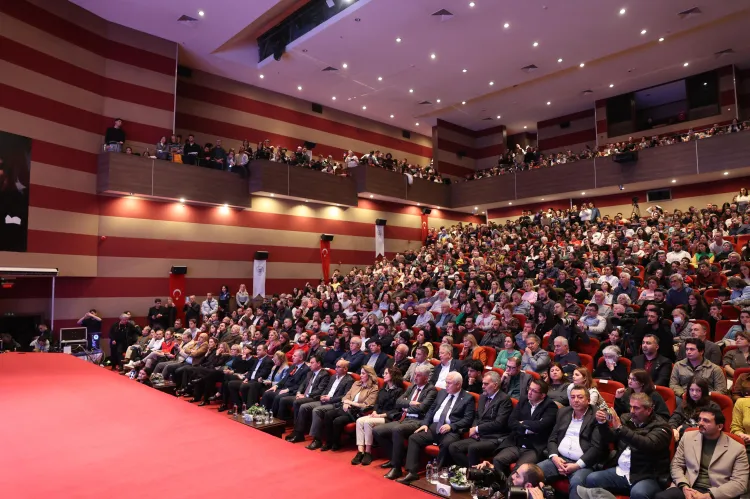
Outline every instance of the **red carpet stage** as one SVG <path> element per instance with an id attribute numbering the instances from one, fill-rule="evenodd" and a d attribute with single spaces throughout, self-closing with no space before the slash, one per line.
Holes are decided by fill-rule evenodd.
<path id="1" fill-rule="evenodd" d="M 355 450 L 322 453 L 307 451 L 302 444 L 292 444 L 237 423 L 212 409 L 203 408 L 143 386 L 125 377 L 64 354 L 29 354 L 0 354 L 0 495 L 8 499 L 65 497 L 70 498 L 168 498 L 245 497 L 273 499 L 283 497 L 326 498 L 337 497 L 376 498 L 424 498 L 429 496 L 418 490 L 384 479 L 378 461 L 367 467 L 349 465 Z"/>

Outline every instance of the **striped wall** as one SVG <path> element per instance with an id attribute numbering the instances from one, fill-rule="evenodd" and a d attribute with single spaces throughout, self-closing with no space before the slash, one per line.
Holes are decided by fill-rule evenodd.
<path id="1" fill-rule="evenodd" d="M 576 152 L 584 149 L 588 146 L 594 148 L 596 144 L 596 125 L 593 109 L 587 110 L 543 121 L 537 123 L 538 146 L 540 151 L 550 153 L 569 150 Z"/>
<path id="2" fill-rule="evenodd" d="M 506 129 L 503 125 L 479 131 L 470 130 L 438 118 L 436 125 L 433 129 L 433 147 L 435 151 L 435 158 L 441 174 L 457 177 L 462 177 L 478 169 L 483 169 L 496 165 L 498 156 L 505 150 L 506 138 Z"/>
<path id="3" fill-rule="evenodd" d="M 351 149 L 360 155 L 375 150 L 392 153 L 395 158 L 403 158 L 420 165 L 428 165 L 432 156 L 432 142 L 430 137 L 412 133 L 410 139 L 403 138 L 401 129 L 325 107 L 322 115 L 311 110 L 312 103 L 199 71 L 193 71 L 191 78 L 180 77 L 177 88 L 177 104 L 176 129 L 185 139 L 189 133 L 194 133 L 198 143 L 214 142 L 218 137 L 226 147 L 238 148 L 244 138 L 249 140 L 255 150 L 258 142 L 269 138 L 273 146 L 279 145 L 294 150 L 306 141 L 316 143 L 314 154 L 330 155 L 337 160 L 342 159 L 347 150 Z"/>

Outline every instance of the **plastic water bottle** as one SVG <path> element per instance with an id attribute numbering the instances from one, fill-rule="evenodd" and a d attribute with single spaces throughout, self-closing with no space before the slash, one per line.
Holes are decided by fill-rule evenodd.
<path id="1" fill-rule="evenodd" d="M 433 461 L 428 461 L 427 465 L 426 466 L 426 477 L 425 477 L 429 483 L 433 483 Z"/>
<path id="2" fill-rule="evenodd" d="M 266 424 L 268 424 L 272 423 L 273 420 L 273 416 L 272 411 L 269 410 L 266 414 L 266 421 L 265 419 Z"/>

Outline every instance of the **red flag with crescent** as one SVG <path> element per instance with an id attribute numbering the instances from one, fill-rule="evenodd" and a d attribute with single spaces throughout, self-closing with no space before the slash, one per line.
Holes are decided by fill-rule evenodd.
<path id="1" fill-rule="evenodd" d="M 326 241 L 320 240 L 320 251 L 321 261 L 324 281 L 328 282 L 330 275 L 330 241 Z"/>
<path id="2" fill-rule="evenodd" d="M 424 214 L 422 214 L 421 219 L 421 240 L 423 244 L 424 244 L 428 236 L 428 215 Z"/>
<path id="3" fill-rule="evenodd" d="M 176 318 L 178 318 L 185 324 L 183 308 L 185 301 L 187 295 L 185 291 L 185 274 L 178 274 L 170 273 L 169 283 L 170 289 L 170 295 L 175 305 L 176 313 Z"/>

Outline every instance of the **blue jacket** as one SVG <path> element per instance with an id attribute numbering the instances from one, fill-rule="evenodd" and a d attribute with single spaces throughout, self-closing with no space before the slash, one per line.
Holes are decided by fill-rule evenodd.
<path id="1" fill-rule="evenodd" d="M 667 293 L 666 300 L 665 299 L 666 304 L 672 307 L 676 307 L 679 305 L 688 305 L 688 297 L 693 291 L 690 287 L 684 286 L 680 291 L 677 291 L 672 288 L 671 287 Z"/>

